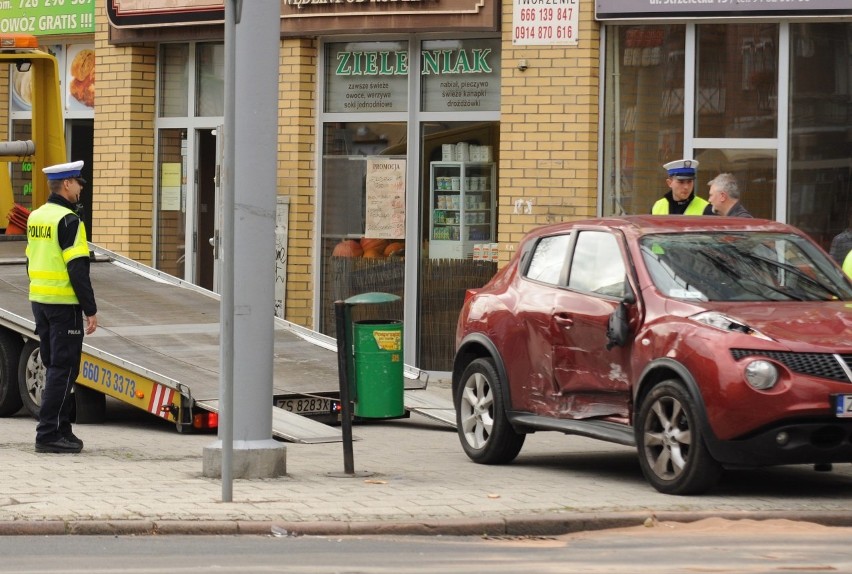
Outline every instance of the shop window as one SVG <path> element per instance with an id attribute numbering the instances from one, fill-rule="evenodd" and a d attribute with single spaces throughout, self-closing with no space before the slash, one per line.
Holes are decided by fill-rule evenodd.
<path id="1" fill-rule="evenodd" d="M 791 86 L 789 116 L 789 180 L 788 209 L 791 223 L 806 231 L 828 250 L 834 237 L 852 224 L 852 119 L 852 23 L 815 23 L 791 24 Z"/>
<path id="2" fill-rule="evenodd" d="M 666 191 L 662 164 L 681 157 L 684 144 L 684 83 L 685 27 L 680 25 L 614 27 L 607 37 L 607 70 L 605 119 L 605 145 L 603 214 L 636 214 L 649 213 L 654 202 Z"/>
<path id="3" fill-rule="evenodd" d="M 185 185 L 184 168 L 186 145 L 186 131 L 179 129 L 164 129 L 159 131 L 158 160 L 157 219 L 156 268 L 179 278 L 184 278 L 185 250 L 185 236 L 186 232 L 185 217 Z"/>
<path id="4" fill-rule="evenodd" d="M 778 24 L 730 24 L 697 25 L 698 42 L 695 114 L 695 136 L 703 138 L 771 138 L 777 136 L 777 96 Z"/>
<path id="5" fill-rule="evenodd" d="M 224 44 L 218 43 L 216 44 L 198 44 L 196 51 L 196 115 L 204 117 L 224 115 Z"/>
<path id="6" fill-rule="evenodd" d="M 163 44 L 160 49 L 159 108 L 159 117 L 188 117 L 188 104 L 189 76 L 188 65 L 190 48 L 188 44 Z"/>
<path id="7" fill-rule="evenodd" d="M 321 269 L 321 294 L 320 323 L 322 332 L 335 335 L 333 303 L 361 293 L 379 291 L 404 296 L 405 219 L 409 212 L 405 203 L 406 153 L 406 124 L 402 122 L 333 122 L 325 124 L 323 133 L 322 236 L 320 245 Z M 403 319 L 401 302 L 375 309 L 365 305 L 364 313 L 377 312 L 388 318 Z"/>

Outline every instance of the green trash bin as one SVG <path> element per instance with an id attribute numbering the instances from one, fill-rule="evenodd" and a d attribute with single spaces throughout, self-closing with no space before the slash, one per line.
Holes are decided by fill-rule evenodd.
<path id="1" fill-rule="evenodd" d="M 354 413 L 356 417 L 367 418 L 395 418 L 404 416 L 403 395 L 404 387 L 402 345 L 402 322 L 390 320 L 367 320 L 354 322 L 353 327 L 355 382 L 356 397 Z"/>

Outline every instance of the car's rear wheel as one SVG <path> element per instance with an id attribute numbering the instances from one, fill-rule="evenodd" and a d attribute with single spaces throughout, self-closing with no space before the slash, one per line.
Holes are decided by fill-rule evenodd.
<path id="1" fill-rule="evenodd" d="M 456 392 L 457 418 L 457 427 L 461 443 L 467 455 L 475 462 L 485 464 L 500 464 L 512 461 L 519 454 L 525 439 L 525 434 L 516 432 L 512 427 L 506 415 L 502 391 L 505 383 L 501 380 L 491 359 L 479 358 L 470 363 L 464 371 Z"/>
<path id="2" fill-rule="evenodd" d="M 716 484 L 723 469 L 711 456 L 706 447 L 698 420 L 699 411 L 693 399 L 679 380 L 667 380 L 656 385 L 642 401 L 636 421 L 635 432 L 641 468 L 647 480 L 661 493 L 682 495 L 702 493 Z"/>

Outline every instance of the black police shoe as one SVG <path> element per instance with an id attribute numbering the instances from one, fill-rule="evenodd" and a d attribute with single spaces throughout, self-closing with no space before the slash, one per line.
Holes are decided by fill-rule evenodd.
<path id="1" fill-rule="evenodd" d="M 39 453 L 79 453 L 82 449 L 82 444 L 77 444 L 70 441 L 67 438 L 63 437 L 53 442 L 44 443 L 36 441 L 35 446 L 35 451 Z"/>
<path id="2" fill-rule="evenodd" d="M 68 442 L 79 445 L 82 450 L 84 445 L 83 441 L 79 438 L 72 432 L 68 431 L 68 432 L 63 434 L 64 437 Z"/>

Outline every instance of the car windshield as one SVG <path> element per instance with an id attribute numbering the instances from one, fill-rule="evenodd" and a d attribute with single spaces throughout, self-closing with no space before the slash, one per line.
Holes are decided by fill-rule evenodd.
<path id="1" fill-rule="evenodd" d="M 705 301 L 799 301 L 852 300 L 852 289 L 849 282 L 818 248 L 804 238 L 793 234 L 754 232 L 698 232 L 678 234 L 657 234 L 644 236 L 640 241 L 644 262 L 657 288 L 669 297 Z"/>

